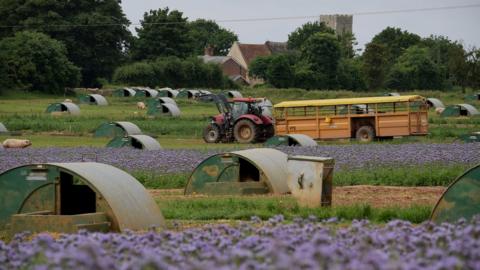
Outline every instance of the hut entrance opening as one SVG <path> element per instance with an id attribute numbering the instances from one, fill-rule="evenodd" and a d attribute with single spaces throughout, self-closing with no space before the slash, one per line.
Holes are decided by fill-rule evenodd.
<path id="1" fill-rule="evenodd" d="M 60 104 L 60 111 L 63 112 L 68 112 L 68 110 L 67 106 L 63 105 L 65 104 Z"/>
<path id="2" fill-rule="evenodd" d="M 256 182 L 260 181 L 260 173 L 258 169 L 250 162 L 249 161 L 242 158 L 239 158 L 239 182 L 249 182 L 253 181 Z"/>
<path id="3" fill-rule="evenodd" d="M 142 143 L 138 140 L 134 138 L 131 138 L 131 144 L 133 148 L 138 149 L 143 149 L 144 147 Z"/>
<path id="4" fill-rule="evenodd" d="M 87 185 L 80 180 L 76 179 L 73 175 L 65 172 L 60 172 L 60 193 L 59 191 L 60 199 L 60 215 L 75 215 L 91 213 L 96 213 L 96 192 Z"/>
<path id="5" fill-rule="evenodd" d="M 469 114 L 468 110 L 463 107 L 461 107 L 460 106 L 459 111 L 460 116 L 469 116 Z"/>

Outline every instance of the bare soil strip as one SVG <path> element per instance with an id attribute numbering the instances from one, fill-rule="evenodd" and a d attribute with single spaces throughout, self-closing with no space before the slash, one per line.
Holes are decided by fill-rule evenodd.
<path id="1" fill-rule="evenodd" d="M 446 188 L 442 186 L 436 187 L 404 187 L 382 186 L 359 185 L 357 186 L 352 186 L 334 187 L 332 203 L 334 205 L 358 205 L 367 204 L 373 207 L 391 207 L 395 206 L 404 207 L 408 207 L 414 205 L 434 205 Z M 181 199 L 186 199 L 198 197 L 207 197 L 203 195 L 191 196 L 183 196 L 183 190 L 179 189 L 170 189 L 168 190 L 149 190 L 153 197 L 159 197 Z"/>

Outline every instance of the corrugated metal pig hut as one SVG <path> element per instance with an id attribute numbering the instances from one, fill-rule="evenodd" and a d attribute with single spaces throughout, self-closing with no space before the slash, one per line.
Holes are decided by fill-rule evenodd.
<path id="1" fill-rule="evenodd" d="M 94 137 L 123 137 L 129 135 L 140 135 L 143 133 L 142 132 L 138 126 L 130 122 L 120 121 L 116 122 L 108 122 L 104 123 L 97 128 L 94 133 Z"/>
<path id="2" fill-rule="evenodd" d="M 137 230 L 146 230 L 152 226 L 164 227 L 164 219 L 155 201 L 140 183 L 128 173 L 109 165 L 98 163 L 87 162 L 85 163 L 58 163 L 36 164 L 27 165 L 14 168 L 0 174 L 0 231 L 7 231 L 9 235 L 23 231 L 38 232 L 48 231 L 53 232 L 72 233 L 82 229 L 94 231 L 107 231 L 120 232 L 126 229 Z"/>
<path id="3" fill-rule="evenodd" d="M 475 167 L 468 170 L 454 181 L 445 191 L 437 203 L 431 215 L 431 220 L 438 223 L 445 222 L 455 222 L 461 218 L 470 219 L 476 215 L 480 215 L 480 164 Z"/>
<path id="4" fill-rule="evenodd" d="M 307 135 L 301 134 L 287 134 L 285 135 L 277 135 L 272 137 L 266 141 L 264 145 L 267 147 L 288 146 L 318 146 L 317 142 Z"/>
<path id="5" fill-rule="evenodd" d="M 161 150 L 162 148 L 157 140 L 147 135 L 129 135 L 124 137 L 115 137 L 110 141 L 108 142 L 106 147 L 113 148 L 131 147 L 132 148 L 144 150 Z"/>
<path id="6" fill-rule="evenodd" d="M 292 189 L 297 192 L 293 195 L 299 199 L 307 199 L 310 206 L 316 202 L 316 206 L 329 205 L 331 201 L 331 187 L 332 183 L 331 176 L 333 172 L 333 160 L 329 158 L 301 157 L 289 157 L 284 153 L 275 149 L 263 148 L 258 148 L 213 155 L 199 164 L 191 174 L 184 192 L 187 195 L 201 194 L 218 195 L 274 194 L 278 195 L 292 193 Z M 305 189 L 294 184 L 289 184 L 288 177 L 297 179 L 301 177 L 305 184 Z"/>
<path id="7" fill-rule="evenodd" d="M 46 110 L 47 113 L 67 113 L 73 115 L 79 115 L 80 113 L 80 109 L 76 104 L 69 102 L 63 102 L 59 103 L 53 103 L 48 106 Z"/>

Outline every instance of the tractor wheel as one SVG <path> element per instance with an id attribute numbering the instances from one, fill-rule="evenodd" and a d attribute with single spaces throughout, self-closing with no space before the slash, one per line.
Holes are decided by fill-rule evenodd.
<path id="1" fill-rule="evenodd" d="M 269 125 L 264 127 L 264 134 L 262 138 L 263 141 L 265 141 L 274 136 L 275 134 L 275 130 L 273 125 Z"/>
<path id="2" fill-rule="evenodd" d="M 255 143 L 258 139 L 261 134 L 260 133 L 258 126 L 253 123 L 252 121 L 245 119 L 244 119 L 237 122 L 234 127 L 234 134 L 235 140 L 239 142 L 240 143 Z"/>
<path id="3" fill-rule="evenodd" d="M 217 125 L 213 124 L 209 124 L 204 130 L 203 134 L 203 138 L 206 143 L 217 143 L 221 140 L 220 129 Z"/>
<path id="4" fill-rule="evenodd" d="M 361 126 L 356 132 L 356 139 L 360 142 L 370 142 L 374 139 L 375 135 L 375 131 L 373 127 L 369 126 Z"/>

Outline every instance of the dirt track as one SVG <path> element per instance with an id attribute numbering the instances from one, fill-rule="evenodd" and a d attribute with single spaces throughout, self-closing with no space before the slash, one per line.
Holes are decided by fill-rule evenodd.
<path id="1" fill-rule="evenodd" d="M 445 187 L 401 187 L 379 186 L 354 186 L 336 187 L 333 191 L 333 205 L 340 205 L 368 204 L 375 207 L 394 206 L 401 206 L 403 207 L 413 205 L 434 205 L 445 189 Z"/>
<path id="2" fill-rule="evenodd" d="M 335 187 L 333 190 L 333 205 L 345 205 L 368 204 L 374 207 L 399 206 L 404 207 L 412 205 L 434 205 L 445 189 L 445 187 L 404 187 L 376 186 L 361 185 L 357 186 L 353 186 Z M 148 190 L 155 197 L 159 197 L 182 198 L 187 199 L 190 197 L 183 197 L 183 190 L 176 189 L 174 190 Z"/>

